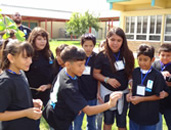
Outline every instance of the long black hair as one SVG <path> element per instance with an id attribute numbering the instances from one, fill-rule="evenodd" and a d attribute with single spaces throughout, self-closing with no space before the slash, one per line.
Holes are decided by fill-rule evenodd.
<path id="1" fill-rule="evenodd" d="M 117 27 L 114 28 L 113 28 L 107 33 L 106 40 L 105 48 L 104 52 L 108 57 L 111 64 L 111 65 L 113 72 L 116 72 L 116 67 L 115 69 L 114 63 L 116 60 L 113 55 L 113 52 L 109 46 L 109 44 L 108 39 L 114 35 L 115 34 L 119 36 L 123 39 L 123 42 L 120 49 L 120 53 L 123 58 L 124 58 L 125 62 L 125 72 L 128 78 L 130 78 L 131 75 L 133 71 L 134 67 L 134 57 L 132 52 L 129 48 L 128 46 L 126 37 L 124 32 L 121 28 Z"/>

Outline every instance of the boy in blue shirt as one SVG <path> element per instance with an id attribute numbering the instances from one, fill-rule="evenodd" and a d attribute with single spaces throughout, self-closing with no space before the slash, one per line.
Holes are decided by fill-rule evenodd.
<path id="1" fill-rule="evenodd" d="M 147 46 L 149 45 L 141 44 L 138 50 L 137 56 L 139 67 L 134 70 L 133 73 L 133 77 L 132 75 L 133 80 L 132 93 L 127 94 L 127 101 L 130 102 L 130 109 L 129 113 L 130 123 L 130 130 L 154 130 L 156 129 L 156 125 L 159 120 L 159 108 L 160 92 L 167 86 L 163 77 L 161 73 L 153 68 L 152 65 L 155 59 L 154 56 L 154 48 L 151 46 Z"/>
<path id="2" fill-rule="evenodd" d="M 43 114 L 46 120 L 49 124 L 52 127 L 56 130 L 68 130 L 71 123 L 73 121 L 80 111 L 82 111 L 88 115 L 93 115 L 101 112 L 111 108 L 111 107 L 115 106 L 118 99 L 121 98 L 122 94 L 121 92 L 115 92 L 111 94 L 110 99 L 107 103 L 101 105 L 95 106 L 91 106 L 87 105 L 87 102 L 80 92 L 78 86 L 77 76 L 81 76 L 85 68 L 85 63 L 86 55 L 84 51 L 74 46 L 67 46 L 61 53 L 61 57 L 65 65 L 65 68 L 60 71 L 56 80 L 53 85 L 51 94 L 50 95 L 50 100 L 45 108 Z"/>

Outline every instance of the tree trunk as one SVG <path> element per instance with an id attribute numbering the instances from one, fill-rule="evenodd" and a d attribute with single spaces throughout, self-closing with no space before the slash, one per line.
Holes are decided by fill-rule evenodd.
<path id="1" fill-rule="evenodd" d="M 91 27 L 89 27 L 89 33 L 91 33 Z"/>

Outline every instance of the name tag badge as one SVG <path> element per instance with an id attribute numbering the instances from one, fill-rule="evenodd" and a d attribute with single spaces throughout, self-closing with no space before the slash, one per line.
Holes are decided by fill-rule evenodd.
<path id="1" fill-rule="evenodd" d="M 83 75 L 90 75 L 91 69 L 91 67 L 87 66 L 85 66 L 85 71 L 84 69 Z"/>
<path id="2" fill-rule="evenodd" d="M 145 88 L 147 87 L 140 85 L 138 85 L 137 88 L 136 94 L 138 95 L 145 96 Z"/>
<path id="3" fill-rule="evenodd" d="M 147 88 L 152 89 L 153 87 L 153 81 L 152 80 L 148 80 L 147 84 Z"/>
<path id="4" fill-rule="evenodd" d="M 24 34 L 27 34 L 27 30 L 23 30 Z"/>
<path id="5" fill-rule="evenodd" d="M 126 67 L 125 66 L 122 60 L 118 60 L 120 61 L 116 61 L 114 64 L 115 67 L 117 71 L 122 70 Z"/>

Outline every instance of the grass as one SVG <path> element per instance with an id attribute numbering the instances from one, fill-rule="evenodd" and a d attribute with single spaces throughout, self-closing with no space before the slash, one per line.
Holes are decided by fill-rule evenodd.
<path id="1" fill-rule="evenodd" d="M 74 45 L 80 47 L 81 47 L 80 42 L 81 41 L 56 41 L 52 40 L 50 43 L 50 48 L 54 55 L 55 55 L 55 51 L 56 47 L 61 45 L 62 44 Z M 40 126 L 40 130 L 49 130 L 49 126 L 48 125 L 44 119 L 42 116 Z M 86 116 L 84 116 L 83 124 L 82 126 L 82 130 L 86 130 L 86 126 L 87 124 L 86 120 Z M 163 130 L 167 130 L 167 128 L 164 118 L 163 121 Z M 112 127 L 112 130 L 116 130 L 117 129 L 116 125 L 116 121 Z M 127 115 L 127 126 L 128 130 L 129 130 L 129 119 Z M 135 61 L 135 67 L 139 66 L 138 65 L 136 58 Z M 98 42 L 96 46 L 97 48 L 98 44 Z"/>
<path id="2" fill-rule="evenodd" d="M 55 55 L 55 51 L 56 47 L 57 47 L 63 44 L 72 45 L 74 45 L 78 47 L 81 47 L 80 41 L 60 41 L 52 40 L 50 43 L 50 48 L 54 55 Z M 99 44 L 99 42 L 97 42 L 95 47 L 97 47 Z"/>
<path id="3" fill-rule="evenodd" d="M 56 47 L 57 47 L 63 44 L 71 45 L 75 45 L 76 46 L 81 47 L 80 42 L 78 41 L 56 41 L 52 40 L 50 43 L 50 48 L 54 55 L 55 57 L 55 51 Z"/>
<path id="4" fill-rule="evenodd" d="M 42 116 L 40 126 L 40 130 L 49 130 L 49 127 L 47 123 L 46 122 Z M 86 130 L 86 126 L 87 124 L 86 120 L 86 116 L 84 116 L 82 128 L 82 130 Z M 165 121 L 163 116 L 163 129 L 161 130 L 167 130 L 166 122 Z M 112 127 L 112 130 L 117 130 L 116 122 L 115 122 Z M 127 115 L 127 129 L 129 130 L 129 119 Z M 102 124 L 102 129 L 103 127 L 103 122 Z"/>

